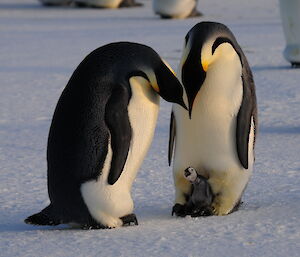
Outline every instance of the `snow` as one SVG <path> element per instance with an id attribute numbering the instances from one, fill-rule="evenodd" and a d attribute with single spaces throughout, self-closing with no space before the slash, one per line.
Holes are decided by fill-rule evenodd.
<path id="1" fill-rule="evenodd" d="M 193 256 L 291 256 L 299 256 L 300 244 L 300 156 L 300 70 L 292 69 L 281 55 L 285 44 L 277 0 L 251 1 L 228 0 L 224 1 L 213 0 L 199 1 L 199 10 L 204 13 L 205 17 L 183 20 L 162 20 L 153 14 L 150 0 L 139 0 L 146 5 L 142 8 L 111 10 L 42 7 L 36 0 L 0 0 L 0 171 L 0 256 Z M 170 104 L 162 101 L 161 110 L 153 144 L 136 179 L 132 192 L 139 226 L 105 230 L 83 231 L 62 226 L 54 227 L 37 227 L 24 224 L 23 219 L 45 207 L 48 203 L 46 173 L 46 147 L 48 131 L 55 106 L 59 96 L 76 66 L 92 50 L 109 42 L 125 40 L 143 43 L 151 46 L 176 69 L 179 62 L 184 36 L 193 25 L 203 20 L 219 21 L 229 26 L 236 36 L 247 56 L 253 71 L 257 89 L 260 128 L 257 142 L 255 171 L 243 198 L 244 203 L 238 212 L 223 217 L 179 218 L 171 217 L 174 193 L 171 169 L 167 164 L 167 150 Z"/>

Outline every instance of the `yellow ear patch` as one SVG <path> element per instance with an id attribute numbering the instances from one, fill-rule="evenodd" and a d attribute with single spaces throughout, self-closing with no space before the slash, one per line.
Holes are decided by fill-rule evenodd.
<path id="1" fill-rule="evenodd" d="M 207 61 L 202 61 L 202 66 L 204 71 L 206 72 L 208 70 L 209 62 Z"/>
<path id="2" fill-rule="evenodd" d="M 175 72 L 167 62 L 163 59 L 162 60 L 163 62 L 176 77 L 176 73 Z"/>
<path id="3" fill-rule="evenodd" d="M 155 90 L 158 94 L 160 90 L 158 85 L 156 77 L 153 71 L 147 71 L 145 72 L 148 77 L 150 81 L 150 84 L 154 90 Z"/>
<path id="4" fill-rule="evenodd" d="M 157 83 L 151 83 L 153 89 L 158 93 L 160 92 L 158 91 L 160 91 Z"/>

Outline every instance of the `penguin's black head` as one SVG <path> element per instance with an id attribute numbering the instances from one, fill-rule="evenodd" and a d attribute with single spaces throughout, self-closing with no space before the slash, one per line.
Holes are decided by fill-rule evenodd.
<path id="1" fill-rule="evenodd" d="M 184 108 L 187 109 L 187 107 L 184 102 L 183 99 L 183 87 L 177 78 L 174 72 L 170 66 L 164 61 L 162 61 L 158 68 L 155 71 L 157 83 L 157 91 L 160 96 L 167 101 L 170 102 L 176 103 L 180 105 Z"/>
<path id="2" fill-rule="evenodd" d="M 236 53 L 241 57 L 241 50 L 232 32 L 223 24 L 212 22 L 202 22 L 195 25 L 187 34 L 185 38 L 185 44 L 180 65 L 181 77 L 187 96 L 188 100 L 190 119 L 191 117 L 192 109 L 195 98 L 205 80 L 211 66 L 215 60 L 222 57 L 217 49 L 225 43 L 229 43 Z"/>
<path id="3" fill-rule="evenodd" d="M 134 45 L 138 45 L 138 49 L 134 49 L 131 54 L 137 59 L 131 62 L 136 64 L 129 70 L 131 70 L 127 76 L 128 79 L 134 76 L 140 76 L 146 79 L 149 83 L 152 88 L 164 99 L 169 102 L 176 103 L 180 105 L 187 110 L 187 107 L 183 99 L 183 92 L 184 92 L 182 84 L 180 83 L 171 67 L 151 48 L 144 45 L 136 44 Z"/>

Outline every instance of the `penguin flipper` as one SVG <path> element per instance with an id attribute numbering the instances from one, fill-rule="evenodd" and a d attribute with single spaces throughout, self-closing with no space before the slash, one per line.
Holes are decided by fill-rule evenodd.
<path id="1" fill-rule="evenodd" d="M 246 60 L 244 60 L 243 75 L 242 74 L 243 88 L 243 96 L 241 105 L 237 117 L 236 140 L 238 157 L 242 165 L 246 169 L 248 169 L 248 152 L 249 146 L 248 148 L 250 134 L 252 117 L 253 117 L 255 127 L 257 113 L 256 115 L 256 105 L 255 88 L 253 79 L 251 71 L 249 66 Z"/>
<path id="2" fill-rule="evenodd" d="M 105 116 L 105 120 L 108 127 L 110 131 L 111 139 L 112 157 L 109 175 L 108 178 L 108 182 L 111 186 L 117 181 L 121 174 L 123 170 L 125 163 L 127 159 L 128 153 L 130 146 L 132 134 L 128 113 L 127 107 L 129 102 L 130 96 L 128 89 L 122 86 L 117 86 L 109 100 L 106 106 Z"/>
<path id="3" fill-rule="evenodd" d="M 170 167 L 171 163 L 171 162 L 174 149 L 174 142 L 176 134 L 176 130 L 175 117 L 173 111 L 171 113 L 170 122 L 169 139 L 168 156 L 168 161 Z"/>

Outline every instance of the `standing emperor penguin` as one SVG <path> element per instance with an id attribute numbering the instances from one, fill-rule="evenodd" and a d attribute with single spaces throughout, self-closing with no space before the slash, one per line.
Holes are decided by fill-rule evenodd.
<path id="1" fill-rule="evenodd" d="M 199 174 L 207 178 L 212 190 L 214 197 L 212 204 L 213 215 L 227 215 L 238 206 L 243 193 L 252 173 L 254 160 L 254 149 L 257 121 L 257 112 L 255 87 L 250 67 L 244 54 L 231 31 L 223 24 L 212 22 L 201 22 L 194 26 L 185 37 L 185 45 L 179 69 L 179 77 L 184 85 L 189 106 L 189 113 L 173 104 L 171 117 L 169 149 L 169 164 L 170 164 L 173 152 L 173 147 L 175 142 L 173 170 L 174 182 L 176 190 L 176 197 L 173 212 L 178 216 L 185 216 L 185 206 L 190 194 L 191 186 L 183 176 L 183 172 L 187 166 L 193 166 Z"/>
<path id="2" fill-rule="evenodd" d="M 72 224 L 84 228 L 112 228 L 138 221 L 133 213 L 133 202 L 130 191 L 135 177 L 152 141 L 159 109 L 159 95 L 167 101 L 177 103 L 186 108 L 182 98 L 183 89 L 180 83 L 170 69 L 153 49 L 141 44 L 125 42 L 110 43 L 95 50 L 84 59 L 73 73 L 58 102 L 54 113 L 49 133 L 47 150 L 48 176 L 48 192 L 51 204 L 40 212 L 29 217 L 24 221 L 29 224 L 44 225 Z"/>
<path id="3" fill-rule="evenodd" d="M 198 0 L 153 0 L 153 11 L 157 14 L 161 16 L 161 18 L 172 19 L 172 18 L 177 19 L 184 19 L 190 17 L 195 17 L 203 15 L 198 11 L 197 10 L 197 4 Z"/>

